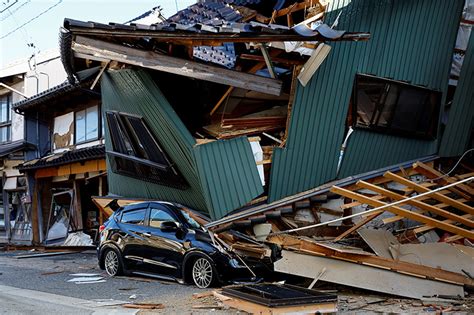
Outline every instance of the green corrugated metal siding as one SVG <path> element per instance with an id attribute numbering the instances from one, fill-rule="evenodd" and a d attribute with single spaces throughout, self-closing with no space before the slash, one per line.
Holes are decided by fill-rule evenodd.
<path id="1" fill-rule="evenodd" d="M 108 177 L 109 189 L 110 193 L 128 197 L 169 200 L 183 203 L 201 210 L 207 210 L 207 206 L 202 192 L 198 175 L 195 169 L 193 154 L 193 147 L 195 140 L 179 119 L 161 92 L 150 78 L 144 71 L 121 70 L 104 73 L 101 84 L 102 90 L 102 99 L 104 111 L 114 110 L 143 116 L 146 120 L 162 147 L 172 160 L 190 185 L 189 189 L 181 190 L 138 180 L 114 173 L 109 168 Z M 112 150 L 110 141 L 106 141 L 107 150 Z M 110 139 L 107 127 L 106 139 Z"/>
<path id="2" fill-rule="evenodd" d="M 407 81 L 445 92 L 447 86 L 449 69 L 458 25 L 464 0 L 449 1 L 439 0 L 375 0 L 343 1 L 330 1 L 329 17 L 327 21 L 332 21 L 342 9 L 338 28 L 353 31 L 369 31 L 373 35 L 369 42 L 361 43 L 331 43 L 332 49 L 329 55 L 305 89 L 298 85 L 295 103 L 293 108 L 286 147 L 274 150 L 270 182 L 269 201 L 277 200 L 286 196 L 312 188 L 335 178 L 340 147 L 344 138 L 345 120 L 347 115 L 354 77 L 356 73 L 368 73 L 373 75 Z M 424 141 L 379 134 L 357 130 L 350 138 L 339 177 L 347 176 L 402 162 L 411 159 L 436 153 L 438 141 Z"/>
<path id="3" fill-rule="evenodd" d="M 262 187 L 258 179 L 258 172 L 249 143 L 246 138 L 236 139 L 232 141 L 217 141 L 206 145 L 196 146 L 196 142 L 159 89 L 145 70 L 122 70 L 105 72 L 101 82 L 103 110 L 114 110 L 143 116 L 146 120 L 160 144 L 190 185 L 189 189 L 181 190 L 139 180 L 113 173 L 109 167 L 108 174 L 109 192 L 126 197 L 157 199 L 178 202 L 209 213 L 212 218 L 216 219 L 245 204 L 262 193 Z M 106 141 L 107 150 L 111 150 L 110 141 Z M 238 197 L 228 197 L 234 193 L 238 191 Z M 106 139 L 110 137 L 106 127 Z"/>
<path id="4" fill-rule="evenodd" d="M 195 155 L 201 180 L 201 184 L 204 191 L 208 193 L 208 198 L 215 213 L 216 217 L 221 217 L 228 213 L 228 205 L 237 205 L 242 206 L 248 203 L 252 199 L 261 194 L 263 190 L 249 141 L 244 137 L 229 140 L 217 141 L 201 145 L 195 146 Z"/>
<path id="5" fill-rule="evenodd" d="M 441 142 L 440 152 L 440 156 L 460 156 L 468 147 L 472 128 L 474 127 L 474 40 L 474 32 L 472 32 L 470 38 L 464 61 L 462 67 L 458 84 L 453 100 L 451 109 L 450 109 L 448 122 Z"/>

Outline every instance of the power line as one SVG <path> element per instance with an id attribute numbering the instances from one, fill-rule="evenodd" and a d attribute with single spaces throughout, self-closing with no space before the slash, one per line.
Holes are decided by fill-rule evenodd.
<path id="1" fill-rule="evenodd" d="M 4 21 L 5 20 L 11 16 L 20 9 L 27 4 L 31 2 L 31 0 L 28 0 L 24 2 L 14 10 L 13 11 L 9 10 L 8 11 L 9 14 L 1 18 L 0 21 Z"/>
<path id="2" fill-rule="evenodd" d="M 47 9 L 39 14 L 33 18 L 24 23 L 1 37 L 0 36 L 0 40 L 5 38 L 17 31 L 38 18 L 51 10 L 63 2 L 63 0 L 59 0 L 57 3 L 51 6 Z"/>

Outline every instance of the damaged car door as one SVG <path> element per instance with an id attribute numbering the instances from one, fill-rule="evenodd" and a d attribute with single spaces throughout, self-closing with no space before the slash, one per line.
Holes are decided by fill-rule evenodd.
<path id="1" fill-rule="evenodd" d="M 145 252 L 145 259 L 144 261 L 149 272 L 162 275 L 170 276 L 174 278 L 180 278 L 182 263 L 185 251 L 183 244 L 184 240 L 185 230 L 182 224 L 178 219 L 177 216 L 164 206 L 157 204 L 151 204 L 149 208 L 148 231 L 147 236 L 148 240 Z"/>
<path id="2" fill-rule="evenodd" d="M 147 228 L 145 225 L 146 220 L 147 206 L 138 208 L 134 208 L 124 211 L 121 215 L 119 224 L 120 228 L 119 232 L 120 238 L 117 243 L 121 247 L 126 268 L 130 270 L 141 270 L 145 269 L 145 265 L 143 261 L 145 249 L 147 242 Z"/>

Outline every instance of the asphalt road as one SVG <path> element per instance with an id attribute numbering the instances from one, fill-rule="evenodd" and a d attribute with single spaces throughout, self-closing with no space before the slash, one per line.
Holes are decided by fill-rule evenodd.
<path id="1" fill-rule="evenodd" d="M 0 314 L 26 314 L 93 314 L 96 310 L 106 310 L 107 304 L 145 302 L 164 303 L 166 312 L 181 313 L 188 313 L 196 302 L 192 298 L 192 294 L 205 291 L 193 286 L 145 278 L 131 277 L 109 277 L 97 265 L 95 251 L 89 251 L 81 253 L 47 257 L 38 257 L 26 259 L 16 259 L 15 256 L 25 254 L 30 252 L 0 252 Z M 105 282 L 84 284 L 78 284 L 67 281 L 73 278 L 75 273 L 97 274 L 104 277 Z M 69 298 L 74 299 L 58 305 L 54 303 Z M 35 299 L 35 291 L 41 298 Z M 120 306 L 114 309 L 124 311 Z M 110 313 L 112 309 L 108 308 L 106 313 Z M 89 308 L 84 308 L 87 301 Z M 52 295 L 42 296 L 43 293 Z M 75 299 L 80 300 L 74 303 Z"/>

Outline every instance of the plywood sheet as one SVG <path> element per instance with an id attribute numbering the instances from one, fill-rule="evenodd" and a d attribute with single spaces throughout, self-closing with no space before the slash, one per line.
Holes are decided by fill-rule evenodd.
<path id="1" fill-rule="evenodd" d="M 389 249 L 392 245 L 399 245 L 399 243 L 395 236 L 391 232 L 386 230 L 376 229 L 369 229 L 361 229 L 357 231 L 358 233 L 367 244 L 378 256 L 386 258 L 391 259 L 393 258 L 391 253 Z"/>
<path id="2" fill-rule="evenodd" d="M 420 299 L 426 296 L 445 295 L 464 296 L 464 290 L 462 286 L 431 280 L 415 277 L 390 271 L 349 262 L 322 257 L 309 255 L 283 250 L 282 253 L 283 258 L 274 263 L 275 271 L 311 278 L 315 277 L 325 268 L 325 272 L 321 274 L 320 280 L 379 292 L 412 298 Z"/>
<path id="3" fill-rule="evenodd" d="M 470 274 L 474 274 L 474 249 L 460 245 L 454 245 L 446 243 L 427 243 L 423 244 L 405 244 L 391 247 L 390 250 L 395 259 L 397 259 L 408 262 L 428 266 L 462 274 L 463 274 L 462 270 L 466 271 Z"/>

